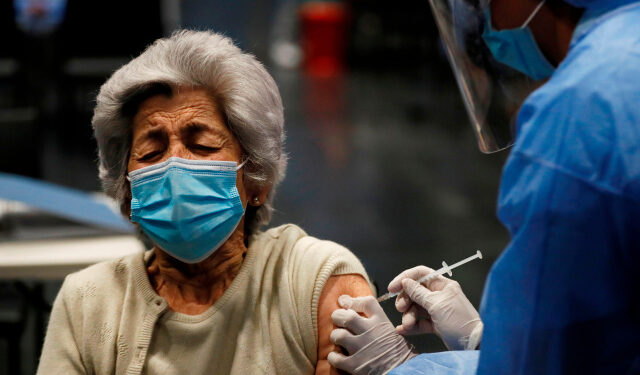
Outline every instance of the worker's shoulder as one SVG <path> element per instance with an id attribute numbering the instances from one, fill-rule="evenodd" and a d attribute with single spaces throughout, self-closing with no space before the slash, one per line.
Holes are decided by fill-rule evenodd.
<path id="1" fill-rule="evenodd" d="M 539 162 L 541 168 L 549 168 L 582 180 L 587 185 L 631 197 L 640 196 L 640 153 L 636 152 L 640 147 L 640 55 L 636 48 L 640 43 L 640 23 L 631 24 L 621 16 L 611 16 L 589 30 L 573 44 L 568 55 L 548 82 L 533 93 L 524 103 L 518 116 L 518 136 L 513 151 L 514 156 L 523 155 L 533 162 Z"/>
<path id="2" fill-rule="evenodd" d="M 128 286 L 136 278 L 133 274 L 143 263 L 143 253 L 136 253 L 124 257 L 95 264 L 74 273 L 70 274 L 66 277 L 62 287 L 62 291 L 67 299 L 78 300 L 84 300 L 89 297 L 104 301 L 116 298 L 123 296 Z"/>
<path id="3" fill-rule="evenodd" d="M 542 91 L 547 91 L 551 89 L 570 99 L 574 97 L 590 97 L 595 95 L 606 100 L 621 102 L 628 100 L 637 100 L 638 86 L 640 82 L 640 52 L 637 47 L 640 43 L 640 5 L 636 4 L 632 7 L 620 7 L 600 15 L 596 11 L 593 15 L 585 13 L 585 18 L 577 27 L 568 53 L 547 85 L 543 86 Z M 618 94 L 626 92 L 636 94 L 633 98 L 618 97 Z"/>
<path id="4" fill-rule="evenodd" d="M 622 104 L 632 101 L 637 104 L 640 81 L 640 52 L 637 47 L 640 43 L 640 5 L 636 4 L 633 8 L 622 7 L 586 21 L 582 29 L 578 27 L 569 51 L 566 57 L 559 67 L 557 79 L 551 79 L 567 90 L 566 94 L 586 98 L 597 98 L 601 100 Z M 579 91 L 571 90 L 579 87 Z"/>
<path id="5" fill-rule="evenodd" d="M 623 57 L 629 54 L 638 55 L 637 47 L 640 40 L 640 22 L 637 21 L 640 17 L 640 4 L 637 3 L 624 6 L 620 6 L 602 14 L 595 8 L 593 12 L 587 11 L 585 18 L 576 30 L 576 34 L 574 38 L 574 43 L 578 48 L 576 50 L 580 51 L 591 52 L 595 58 L 597 56 L 606 61 L 613 57 Z"/>

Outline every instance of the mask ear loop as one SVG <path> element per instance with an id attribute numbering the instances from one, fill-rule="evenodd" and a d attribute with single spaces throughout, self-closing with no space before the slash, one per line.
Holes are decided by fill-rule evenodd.
<path id="1" fill-rule="evenodd" d="M 240 170 L 249 160 L 249 158 L 248 158 L 244 160 L 241 164 L 236 167 L 236 171 Z"/>
<path id="2" fill-rule="evenodd" d="M 522 26 L 519 28 L 523 29 L 527 27 L 532 20 L 539 12 L 546 2 L 546 0 L 542 0 Z"/>

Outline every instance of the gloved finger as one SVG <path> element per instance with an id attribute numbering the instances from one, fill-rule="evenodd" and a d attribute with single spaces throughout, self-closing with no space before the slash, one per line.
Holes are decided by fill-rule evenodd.
<path id="1" fill-rule="evenodd" d="M 409 330 L 405 329 L 404 325 L 398 325 L 396 328 L 396 332 L 401 335 L 406 336 L 422 334 L 426 334 L 435 333 L 432 321 L 425 319 L 419 319 L 416 324 Z"/>
<path id="2" fill-rule="evenodd" d="M 409 331 L 413 330 L 415 325 L 416 325 L 418 320 L 417 311 L 417 307 L 414 303 L 409 309 L 409 310 L 402 315 L 402 327 L 403 327 L 405 331 Z"/>
<path id="3" fill-rule="evenodd" d="M 418 319 L 431 319 L 431 317 L 427 310 L 418 305 L 413 305 L 416 306 L 417 311 L 417 315 Z"/>
<path id="4" fill-rule="evenodd" d="M 402 313 L 406 312 L 414 303 L 414 302 L 408 295 L 404 290 L 396 297 L 395 306 L 398 311 Z M 429 283 L 433 288 L 434 284 L 442 290 L 446 287 L 436 283 L 444 282 L 448 287 L 452 283 L 456 283 L 455 281 L 445 278 L 441 276 L 437 276 L 434 280 L 429 281 Z M 426 288 L 432 291 L 434 289 Z"/>
<path id="5" fill-rule="evenodd" d="M 355 339 L 355 335 L 345 329 L 337 328 L 332 331 L 330 335 L 330 340 L 336 345 L 343 347 L 349 354 L 353 354 L 361 348 L 357 344 L 359 343 Z"/>
<path id="6" fill-rule="evenodd" d="M 405 313 L 413 304 L 413 302 L 409 297 L 403 290 L 396 298 L 395 302 L 395 306 L 398 311 L 402 313 Z"/>
<path id="7" fill-rule="evenodd" d="M 368 319 L 359 315 L 358 313 L 353 310 L 341 309 L 337 309 L 332 313 L 331 317 L 334 324 L 339 327 L 344 328 L 352 332 L 353 334 L 358 335 L 366 331 L 370 328 L 373 323 Z"/>
<path id="8" fill-rule="evenodd" d="M 457 294 L 462 293 L 462 290 L 460 285 L 457 281 L 448 279 L 446 279 L 446 284 L 442 290 L 446 290 L 445 289 L 453 294 Z"/>
<path id="9" fill-rule="evenodd" d="M 403 290 L 412 301 L 422 307 L 428 311 L 432 305 L 428 297 L 436 293 L 431 291 L 419 283 L 411 279 L 404 279 L 402 282 Z"/>
<path id="10" fill-rule="evenodd" d="M 340 353 L 334 352 L 330 352 L 327 359 L 331 366 L 337 369 L 345 371 L 348 373 L 353 373 L 353 369 L 348 357 Z"/>
<path id="11" fill-rule="evenodd" d="M 399 292 L 402 288 L 402 280 L 408 278 L 413 280 L 417 280 L 426 275 L 430 273 L 434 272 L 434 270 L 428 267 L 424 266 L 418 266 L 413 268 L 406 270 L 401 273 L 392 280 L 388 286 L 388 291 L 394 293 Z"/>
<path id="12" fill-rule="evenodd" d="M 434 291 L 440 291 L 444 289 L 449 284 L 454 281 L 445 277 L 441 275 L 432 278 L 421 284 L 424 286 L 428 288 L 429 290 Z"/>
<path id="13" fill-rule="evenodd" d="M 429 314 L 426 310 L 415 304 L 414 303 L 407 312 L 403 314 L 402 319 L 402 324 L 401 324 L 405 331 L 412 331 L 415 327 L 419 325 L 420 321 L 427 320 L 432 320 Z"/>
<path id="14" fill-rule="evenodd" d="M 344 308 L 353 310 L 359 313 L 363 313 L 369 318 L 375 315 L 385 314 L 384 313 L 383 309 L 377 301 L 375 297 L 371 296 L 359 297 L 351 297 L 347 295 L 341 295 L 338 300 L 339 304 Z"/>

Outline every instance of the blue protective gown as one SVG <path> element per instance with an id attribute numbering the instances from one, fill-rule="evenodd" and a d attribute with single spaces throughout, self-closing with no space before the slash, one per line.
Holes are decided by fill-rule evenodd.
<path id="1" fill-rule="evenodd" d="M 604 1 L 568 0 L 588 7 L 575 32 L 569 54 L 548 82 L 528 98 L 520 111 L 516 142 L 503 172 L 497 215 L 511 233 L 511 242 L 493 266 L 486 283 L 480 311 L 485 327 L 476 374 L 617 374 L 640 373 L 640 2 L 615 0 Z M 428 365 L 443 358 L 424 353 L 395 370 L 390 374 L 416 374 L 421 361 Z M 456 373 L 465 374 L 472 370 L 473 362 L 462 361 Z"/>

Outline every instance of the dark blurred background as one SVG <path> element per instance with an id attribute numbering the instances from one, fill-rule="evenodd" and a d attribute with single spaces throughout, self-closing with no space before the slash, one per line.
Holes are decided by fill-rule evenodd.
<path id="1" fill-rule="evenodd" d="M 89 192 L 100 190 L 96 165 L 96 145 L 89 125 L 98 88 L 113 71 L 140 52 L 154 40 L 180 28 L 210 29 L 223 33 L 263 61 L 279 84 L 285 107 L 289 169 L 276 197 L 274 225 L 291 222 L 299 225 L 311 235 L 344 244 L 359 257 L 382 293 L 389 281 L 402 270 L 422 263 L 437 269 L 443 260 L 452 263 L 481 250 L 486 257 L 453 272 L 471 301 L 478 307 L 485 279 L 491 265 L 509 239 L 494 215 L 500 172 L 507 153 L 484 155 L 479 152 L 426 0 L 396 2 L 373 0 L 313 3 L 286 0 L 230 1 L 168 0 L 153 1 L 0 0 L 0 172 L 14 173 Z M 61 281 L 39 281 L 37 276 L 11 280 L 0 276 L 0 374 L 34 374 L 48 310 Z M 420 351 L 441 351 L 445 347 L 433 336 L 411 338 Z M 389 301 L 384 308 L 396 324 L 401 318 Z"/>

